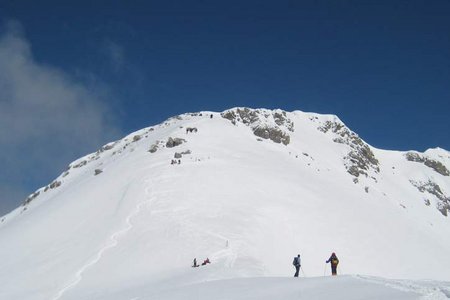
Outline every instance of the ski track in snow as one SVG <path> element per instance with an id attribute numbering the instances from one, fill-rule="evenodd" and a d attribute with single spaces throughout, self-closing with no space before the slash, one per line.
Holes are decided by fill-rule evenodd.
<path id="1" fill-rule="evenodd" d="M 82 280 L 83 276 L 82 276 L 87 270 L 100 261 L 106 251 L 110 250 L 118 245 L 118 238 L 122 235 L 129 231 L 133 226 L 131 221 L 134 217 L 140 213 L 144 205 L 148 205 L 152 202 L 154 197 L 153 192 L 153 182 L 151 178 L 148 178 L 145 182 L 148 186 L 145 188 L 146 200 L 137 204 L 136 209 L 125 219 L 126 227 L 117 231 L 110 236 L 108 244 L 99 250 L 97 254 L 87 263 L 80 268 L 75 275 L 75 279 L 60 290 L 52 300 L 58 300 L 69 290 L 73 288 Z M 127 193 L 128 189 L 127 187 L 127 191 L 123 195 L 121 200 L 123 200 Z"/>
<path id="2" fill-rule="evenodd" d="M 200 232 L 207 235 L 211 236 L 224 241 L 225 245 L 225 248 L 217 251 L 209 255 L 212 260 L 217 261 L 222 258 L 226 258 L 225 259 L 224 265 L 229 268 L 232 268 L 237 258 L 237 251 L 233 249 L 235 248 L 234 245 L 229 238 L 220 234 L 203 228 L 193 223 L 188 221 L 184 221 L 182 226 L 189 228 L 193 232 Z"/>
<path id="3" fill-rule="evenodd" d="M 201 233 L 211 236 L 223 241 L 225 244 L 225 248 L 210 254 L 208 257 L 215 261 L 217 261 L 223 258 L 224 260 L 224 265 L 229 268 L 232 268 L 237 258 L 237 251 L 234 243 L 231 242 L 231 239 L 221 234 L 205 229 L 201 226 L 197 225 L 190 221 L 181 221 L 180 224 L 185 228 L 189 228 L 192 232 Z M 172 181 L 174 177 L 172 173 L 169 175 L 160 175 L 159 179 L 164 181 Z"/>

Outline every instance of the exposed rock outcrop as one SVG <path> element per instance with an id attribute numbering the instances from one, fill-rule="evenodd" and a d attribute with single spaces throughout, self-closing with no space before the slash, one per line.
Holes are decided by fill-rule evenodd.
<path id="1" fill-rule="evenodd" d="M 27 205 L 28 204 L 32 201 L 37 197 L 40 195 L 40 191 L 37 191 L 27 197 L 24 202 L 23 205 Z"/>
<path id="2" fill-rule="evenodd" d="M 257 127 L 252 131 L 255 135 L 264 139 L 269 139 L 276 143 L 282 143 L 287 146 L 290 142 L 290 136 L 281 130 L 277 128 L 265 127 Z"/>
<path id="3" fill-rule="evenodd" d="M 406 159 L 409 161 L 415 162 L 422 163 L 426 166 L 432 169 L 438 173 L 444 176 L 449 176 L 450 174 L 449 170 L 440 162 L 436 160 L 431 159 L 425 156 L 419 154 L 415 152 L 407 152 L 405 155 Z"/>
<path id="4" fill-rule="evenodd" d="M 224 118 L 230 120 L 232 124 L 236 125 L 237 123 L 241 123 L 250 127 L 255 135 L 258 137 L 271 140 L 276 143 L 281 143 L 287 146 L 290 142 L 290 136 L 288 132 L 294 132 L 294 123 L 288 117 L 285 111 L 279 110 L 270 111 L 270 110 L 243 108 L 237 108 L 223 112 L 221 115 Z"/>
<path id="5" fill-rule="evenodd" d="M 55 180 L 52 182 L 44 188 L 42 188 L 36 191 L 27 197 L 24 201 L 22 205 L 24 206 L 28 204 L 35 199 L 42 193 L 40 192 L 46 192 L 51 189 L 55 189 L 60 186 L 61 186 L 62 182 L 58 180 Z"/>
<path id="6" fill-rule="evenodd" d="M 189 133 L 195 133 L 199 130 L 195 127 L 187 127 L 186 130 L 186 134 Z"/>
<path id="7" fill-rule="evenodd" d="M 426 182 L 422 182 L 418 181 L 410 180 L 411 184 L 417 188 L 420 192 L 424 193 L 426 192 L 436 197 L 438 201 L 437 202 L 437 209 L 445 216 L 447 216 L 449 211 L 450 211 L 450 197 L 444 194 L 439 185 L 429 180 Z M 429 204 L 429 199 L 428 202 Z"/>
<path id="8" fill-rule="evenodd" d="M 350 130 L 342 123 L 338 121 L 326 121 L 324 125 L 318 127 L 319 130 L 325 133 L 330 131 L 338 136 L 332 140 L 336 143 L 344 144 L 350 146 L 351 150 L 344 158 L 344 162 L 348 173 L 356 177 L 363 175 L 368 176 L 368 171 L 372 170 L 378 173 L 380 171 L 379 166 L 379 162 L 370 148 L 358 135 Z"/>
<path id="9" fill-rule="evenodd" d="M 82 160 L 82 161 L 70 167 L 77 168 L 79 168 L 84 166 L 88 163 L 87 162 L 86 160 Z"/>
<path id="10" fill-rule="evenodd" d="M 155 142 L 157 143 L 151 145 L 149 150 L 148 151 L 148 152 L 153 153 L 155 153 L 158 149 L 158 142 Z"/>
<path id="11" fill-rule="evenodd" d="M 49 186 L 50 189 L 53 189 L 59 187 L 61 185 L 61 181 L 58 181 L 56 180 L 52 182 Z"/>
<path id="12" fill-rule="evenodd" d="M 172 148 L 178 146 L 182 144 L 187 141 L 185 140 L 186 139 L 176 138 L 169 137 L 168 141 L 166 143 L 166 147 L 168 148 Z"/>

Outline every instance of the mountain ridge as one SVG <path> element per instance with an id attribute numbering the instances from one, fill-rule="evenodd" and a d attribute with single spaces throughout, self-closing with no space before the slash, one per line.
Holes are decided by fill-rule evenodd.
<path id="1" fill-rule="evenodd" d="M 152 130 L 156 126 L 151 126 L 133 132 L 127 135 L 123 138 L 106 144 L 95 152 L 86 155 L 70 163 L 64 172 L 56 178 L 64 177 L 68 170 L 74 167 L 76 168 L 81 167 L 90 160 L 97 159 L 99 153 L 110 150 L 118 143 L 132 139 L 141 139 L 142 131 L 148 129 Z M 348 128 L 345 124 L 337 115 L 331 114 L 306 113 L 299 110 L 291 111 L 292 114 L 300 113 L 310 115 L 311 120 L 319 118 L 319 116 L 327 121 L 324 127 L 317 127 L 326 132 L 331 129 L 330 126 L 335 126 L 333 129 L 334 132 L 342 128 L 349 131 L 340 134 L 354 135 L 359 140 L 359 136 Z M 266 114 L 269 112 L 282 115 L 287 113 L 286 111 L 279 109 L 270 110 L 266 109 L 253 109 L 245 107 L 236 107 L 224 111 L 220 113 L 223 118 L 228 119 L 232 122 L 236 122 L 236 115 L 229 115 L 237 112 L 238 116 L 238 122 L 242 121 L 242 116 L 255 116 L 262 112 Z M 425 156 L 429 153 L 436 157 L 437 156 L 441 158 L 445 157 L 450 160 L 450 151 L 439 147 L 434 148 L 430 148 L 422 152 L 414 150 L 403 151 L 397 150 L 384 150 L 388 151 L 404 153 L 406 155 L 413 154 Z M 37 197 L 42 190 L 51 189 L 59 186 L 60 182 L 56 179 L 48 185 L 40 188 L 28 196 L 24 203 L 25 204 Z M 206 111 L 194 113 L 187 113 L 168 118 L 168 119 L 160 124 L 166 124 L 171 121 L 188 116 L 209 115 L 214 112 Z M 270 133 L 258 131 L 254 135 L 264 138 L 270 138 Z M 375 148 L 366 142 L 360 139 L 362 143 L 369 146 Z M 448 176 L 449 172 L 446 167 L 444 173 Z M 335 142 L 343 143 L 342 139 L 339 139 Z M 359 172 L 356 170 L 352 169 L 355 175 Z M 275 142 L 282 142 L 280 138 Z M 246 124 L 247 119 L 242 122 Z M 125 148 L 130 144 L 127 142 Z M 275 138 L 279 137 L 275 133 Z M 257 129 L 260 128 L 258 123 Z M 133 140 L 135 143 L 137 140 Z"/>
<path id="2" fill-rule="evenodd" d="M 6 246 L 0 250 L 0 256 L 4 258 L 0 270 L 15 269 L 20 271 L 13 274 L 0 271 L 0 279 L 9 287 L 2 296 L 10 299 L 28 299 L 17 296 L 37 291 L 44 296 L 29 299 L 78 299 L 93 289 L 106 290 L 137 283 L 156 288 L 176 280 L 177 284 L 186 285 L 211 280 L 246 277 L 271 276 L 285 276 L 291 273 L 290 257 L 298 252 L 302 253 L 304 270 L 311 276 L 323 276 L 324 262 L 333 250 L 341 259 L 340 273 L 363 274 L 393 278 L 450 280 L 448 272 L 450 244 L 448 238 L 449 218 L 445 215 L 448 211 L 449 179 L 445 172 L 450 166 L 450 158 L 441 150 L 411 154 L 409 161 L 406 152 L 377 149 L 366 143 L 334 116 L 276 110 L 235 108 L 221 113 L 211 112 L 189 113 L 171 118 L 160 124 L 136 131 L 119 140 L 106 144 L 97 151 L 72 162 L 63 173 L 23 205 L 5 217 L 0 226 L 0 242 Z M 212 265 L 195 272 L 188 266 L 194 257 L 211 259 Z"/>

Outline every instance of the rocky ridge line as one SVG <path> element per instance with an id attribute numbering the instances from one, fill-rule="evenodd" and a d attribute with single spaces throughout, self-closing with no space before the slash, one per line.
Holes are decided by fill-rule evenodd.
<path id="1" fill-rule="evenodd" d="M 327 121 L 322 125 L 317 128 L 324 133 L 331 132 L 338 136 L 333 139 L 333 142 L 348 145 L 351 149 L 344 158 L 344 163 L 348 173 L 355 177 L 355 182 L 357 182 L 357 178 L 361 175 L 369 176 L 368 171 L 372 170 L 376 173 L 380 172 L 379 162 L 370 148 L 358 135 L 350 130 L 340 121 Z"/>
<path id="2" fill-rule="evenodd" d="M 240 123 L 250 127 L 254 135 L 263 139 L 269 139 L 276 143 L 281 143 L 287 146 L 290 142 L 290 136 L 288 132 L 294 132 L 294 123 L 287 116 L 286 111 L 278 110 L 272 111 L 261 109 L 236 108 L 234 109 L 228 110 L 221 113 L 221 116 L 226 119 L 230 120 L 233 125 Z"/>

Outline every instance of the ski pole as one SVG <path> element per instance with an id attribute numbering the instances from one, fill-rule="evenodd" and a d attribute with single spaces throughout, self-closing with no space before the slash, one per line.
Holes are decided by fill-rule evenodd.
<path id="1" fill-rule="evenodd" d="M 303 269 L 303 267 L 300 267 L 301 270 L 304 276 L 306 277 L 306 275 Z"/>

